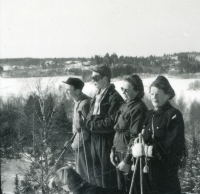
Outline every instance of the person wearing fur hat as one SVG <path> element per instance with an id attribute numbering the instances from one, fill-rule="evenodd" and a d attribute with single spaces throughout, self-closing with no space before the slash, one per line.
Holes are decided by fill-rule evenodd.
<path id="1" fill-rule="evenodd" d="M 92 78 L 93 82 L 97 89 L 97 92 L 94 97 L 91 101 L 89 114 L 88 114 L 86 126 L 91 132 L 91 152 L 93 161 L 93 165 L 95 176 L 96 184 L 101 187 L 106 188 L 112 188 L 116 187 L 116 171 L 110 160 L 110 151 L 113 143 L 114 133 L 115 133 L 114 128 L 114 117 L 117 111 L 123 102 L 123 98 L 121 96 L 116 90 L 114 84 L 110 84 L 111 74 L 111 70 L 107 65 L 102 64 L 95 66 L 92 70 Z"/>
<path id="2" fill-rule="evenodd" d="M 116 115 L 114 128 L 116 132 L 114 139 L 114 144 L 110 156 L 111 161 L 113 165 L 117 167 L 118 189 L 122 190 L 126 193 L 129 192 L 132 174 L 131 167 L 132 162 L 131 159 L 132 157 L 130 148 L 134 142 L 135 139 L 141 131 L 142 127 L 145 117 L 145 115 L 148 110 L 142 99 L 144 95 L 144 89 L 142 81 L 138 75 L 132 74 L 126 78 L 121 89 L 123 93 L 125 99 L 125 103 L 121 105 Z M 136 190 L 136 187 L 133 189 Z M 123 174 L 126 173 L 126 175 Z"/>
<path id="3" fill-rule="evenodd" d="M 66 84 L 66 92 L 69 98 L 73 99 L 74 101 L 73 126 L 72 124 L 73 132 L 76 135 L 71 145 L 71 146 L 75 151 L 75 165 L 77 173 L 79 173 L 82 177 L 83 178 L 88 180 L 89 182 L 94 183 L 94 177 L 92 161 L 91 150 L 91 135 L 89 130 L 85 127 L 85 123 L 82 118 L 86 118 L 89 111 L 90 101 L 92 99 L 82 92 L 82 90 L 84 86 L 84 82 L 78 78 L 73 77 L 69 77 L 67 80 L 62 82 Z M 68 140 L 65 144 L 66 145 L 68 144 Z"/>
<path id="4" fill-rule="evenodd" d="M 178 176 L 178 169 L 181 164 L 183 159 L 185 156 L 185 146 L 184 127 L 184 123 L 182 115 L 180 111 L 172 106 L 169 101 L 175 96 L 175 93 L 169 82 L 166 77 L 162 76 L 158 76 L 156 80 L 150 85 L 150 91 L 151 101 L 154 108 L 148 112 L 144 123 L 142 136 L 145 144 L 138 147 L 136 143 L 132 148 L 132 153 L 134 157 L 138 157 L 145 154 L 145 161 L 146 165 L 144 170 L 149 173 L 144 173 L 143 180 L 144 178 L 144 194 L 181 194 L 181 190 L 179 181 Z"/>

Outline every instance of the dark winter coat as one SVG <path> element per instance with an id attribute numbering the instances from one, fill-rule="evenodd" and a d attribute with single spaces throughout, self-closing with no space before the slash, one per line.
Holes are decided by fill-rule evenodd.
<path id="1" fill-rule="evenodd" d="M 113 143 L 114 133 L 115 133 L 114 126 L 114 118 L 117 111 L 123 102 L 123 100 L 119 93 L 115 90 L 115 86 L 111 83 L 106 93 L 100 103 L 100 115 L 93 115 L 94 106 L 95 104 L 95 96 L 91 101 L 90 111 L 87 118 L 87 128 L 91 130 L 91 152 L 92 156 L 95 179 L 98 186 L 109 189 L 116 187 L 116 171 L 110 160 L 110 154 Z"/>
<path id="2" fill-rule="evenodd" d="M 135 138 L 137 138 L 139 133 L 141 132 L 146 113 L 148 110 L 146 106 L 142 100 L 138 98 L 135 98 L 135 99 L 122 105 L 121 106 L 117 113 L 116 120 L 115 129 L 116 131 L 114 139 L 114 146 L 116 150 L 116 151 L 121 152 L 127 153 L 127 148 L 132 146 L 133 142 L 134 142 Z M 130 160 L 131 156 L 130 154 L 129 160 L 127 160 L 128 158 L 128 154 L 127 157 L 123 160 L 127 163 L 128 163 L 132 162 Z"/>
<path id="3" fill-rule="evenodd" d="M 115 86 L 112 84 L 111 83 L 106 94 L 100 104 L 100 115 L 93 115 L 94 106 L 95 102 L 95 97 L 91 100 L 90 107 L 90 111 L 87 118 L 87 128 L 93 133 L 113 133 L 114 131 L 113 126 L 114 128 L 114 118 L 117 111 L 121 105 L 124 101 L 120 94 L 115 90 Z"/>
<path id="4" fill-rule="evenodd" d="M 166 194 L 170 193 L 175 194 L 180 194 L 180 184 L 178 178 L 178 167 L 180 162 L 180 158 L 185 154 L 184 124 L 182 115 L 180 111 L 175 108 L 167 101 L 160 109 L 156 111 L 152 110 L 148 112 L 144 126 L 145 131 L 143 136 L 145 141 L 149 145 L 153 145 L 153 158 L 150 159 L 149 164 L 150 172 L 144 175 L 145 183 L 144 187 L 146 191 L 144 193 Z"/>

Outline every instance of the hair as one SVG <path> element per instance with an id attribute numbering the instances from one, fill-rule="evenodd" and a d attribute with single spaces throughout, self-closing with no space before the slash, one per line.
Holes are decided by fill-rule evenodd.
<path id="1" fill-rule="evenodd" d="M 137 97 L 141 99 L 144 97 L 144 88 L 141 88 L 141 85 L 137 84 L 134 82 L 128 77 L 124 79 L 126 80 L 124 81 L 126 81 L 132 85 L 135 91 L 138 91 L 138 93 Z M 138 79 L 137 79 L 138 81 L 140 80 Z M 141 79 L 140 81 L 142 82 Z M 139 79 L 139 76 L 138 77 Z"/>
<path id="2" fill-rule="evenodd" d="M 99 73 L 101 77 L 102 80 L 103 77 L 107 77 L 108 82 L 110 83 L 111 82 L 111 78 L 101 73 Z"/>

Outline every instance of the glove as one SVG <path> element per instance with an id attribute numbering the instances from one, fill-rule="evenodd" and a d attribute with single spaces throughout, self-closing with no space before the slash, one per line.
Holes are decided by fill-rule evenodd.
<path id="1" fill-rule="evenodd" d="M 137 137 L 136 139 L 135 137 L 134 144 L 134 145 L 138 143 L 139 143 L 139 137 Z"/>
<path id="2" fill-rule="evenodd" d="M 110 160 L 113 165 L 117 167 L 117 161 L 116 160 L 114 151 L 112 149 L 110 156 Z"/>
<path id="3" fill-rule="evenodd" d="M 132 153 L 133 157 L 138 158 L 136 157 L 140 157 L 144 155 L 145 155 L 144 148 L 143 144 L 141 143 L 137 143 L 131 147 L 132 151 Z"/>
<path id="4" fill-rule="evenodd" d="M 145 143 L 144 148 L 145 156 L 148 157 L 153 157 L 153 146 L 151 146 L 153 145 L 149 146 L 146 144 Z"/>
<path id="5" fill-rule="evenodd" d="M 127 164 L 123 161 L 121 161 L 118 166 L 118 168 L 119 170 L 124 172 L 127 173 L 130 171 L 131 167 L 131 165 Z"/>

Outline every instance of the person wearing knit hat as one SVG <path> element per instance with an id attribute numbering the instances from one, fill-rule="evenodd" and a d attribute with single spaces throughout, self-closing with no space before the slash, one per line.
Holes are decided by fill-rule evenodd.
<path id="1" fill-rule="evenodd" d="M 86 126 L 91 132 L 91 151 L 95 176 L 95 180 L 97 185 L 104 188 L 112 189 L 116 187 L 116 172 L 115 167 L 111 164 L 110 157 L 110 151 L 113 143 L 114 133 L 115 133 L 114 128 L 114 124 L 113 119 L 117 111 L 121 105 L 124 101 L 120 94 L 115 90 L 115 85 L 110 83 L 111 75 L 111 69 L 103 64 L 95 66 L 92 70 L 92 80 L 94 84 L 97 89 L 97 91 L 94 97 L 91 101 L 89 114 L 88 114 Z"/>
<path id="2" fill-rule="evenodd" d="M 150 87 L 151 88 L 153 86 L 163 90 L 165 94 L 169 94 L 170 95 L 169 100 L 171 100 L 175 95 L 175 93 L 169 82 L 166 77 L 162 76 L 158 76 L 155 81 L 153 81 Z"/>
<path id="3" fill-rule="evenodd" d="M 91 134 L 89 130 L 86 128 L 85 123 L 82 118 L 86 118 L 89 111 L 90 103 L 91 98 L 82 92 L 83 86 L 84 88 L 84 83 L 81 79 L 73 77 L 70 77 L 65 81 L 62 82 L 66 84 L 66 92 L 69 98 L 71 98 L 74 102 L 73 125 L 72 123 L 73 133 L 76 134 L 76 135 L 71 145 L 71 146 L 75 151 L 75 164 L 76 170 L 83 178 L 88 179 L 92 183 L 96 183 L 92 181 L 95 179 L 94 178 L 93 166 L 92 162 L 91 149 L 91 137 L 90 139 Z M 64 144 L 68 146 L 68 141 Z M 81 113 L 82 117 L 80 117 Z"/>
<path id="4" fill-rule="evenodd" d="M 132 149 L 133 157 L 137 150 L 140 153 L 145 153 L 145 150 L 150 150 L 147 152 L 146 158 L 148 158 L 148 163 L 149 173 L 145 174 L 143 183 L 144 183 L 143 189 L 145 194 L 155 193 L 164 194 L 168 193 L 173 194 L 181 194 L 180 183 L 178 177 L 178 173 L 179 165 L 181 168 L 184 164 L 186 153 L 184 131 L 184 123 L 182 113 L 177 109 L 171 105 L 169 101 L 175 96 L 175 93 L 169 82 L 167 78 L 163 76 L 158 76 L 155 81 L 154 80 L 150 86 L 150 97 L 154 108 L 147 112 L 146 119 L 143 126 L 143 137 L 145 145 L 138 150 L 138 146 L 133 146 Z M 143 147 L 146 149 L 142 151 Z"/>
<path id="5" fill-rule="evenodd" d="M 130 188 L 132 174 L 131 167 L 132 163 L 131 159 L 132 157 L 130 148 L 133 144 L 135 139 L 141 131 L 142 127 L 145 117 L 145 115 L 148 110 L 142 99 L 144 95 L 144 87 L 141 79 L 138 75 L 132 74 L 125 79 L 121 88 L 125 101 L 125 103 L 121 105 L 116 115 L 114 128 L 116 132 L 114 139 L 114 144 L 110 156 L 111 161 L 113 165 L 117 167 L 118 189 L 122 190 L 126 193 L 128 193 Z M 139 178 L 139 173 L 137 173 L 136 181 L 134 185 L 134 191 L 139 193 L 140 187 Z M 126 175 L 123 175 L 125 171 Z"/>

